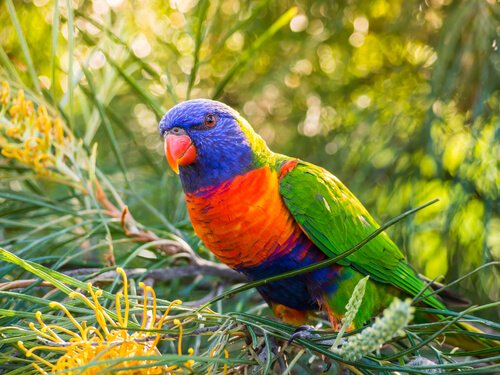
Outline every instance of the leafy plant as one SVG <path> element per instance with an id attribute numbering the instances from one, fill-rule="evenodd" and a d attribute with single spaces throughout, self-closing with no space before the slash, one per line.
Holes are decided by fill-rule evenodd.
<path id="1" fill-rule="evenodd" d="M 498 97 L 497 10 L 492 1 L 446 2 L 393 1 L 329 2 L 210 1 L 134 2 L 37 1 L 20 3 L 8 0 L 0 5 L 0 79 L 2 83 L 0 94 L 0 277 L 0 366 L 5 374 L 66 370 L 73 365 L 70 349 L 90 353 L 76 370 L 88 373 L 108 372 L 167 373 L 312 372 L 328 366 L 357 373 L 427 373 L 431 372 L 490 373 L 497 371 L 498 354 L 493 351 L 470 353 L 439 345 L 443 335 L 453 334 L 455 321 L 468 321 L 482 327 L 487 333 L 468 333 L 473 338 L 499 339 L 497 318 L 499 241 L 498 194 Z M 192 232 L 177 181 L 165 167 L 156 123 L 170 106 L 189 97 L 216 97 L 241 110 L 274 149 L 323 165 L 342 178 L 381 221 L 408 254 L 412 264 L 432 278 L 445 273 L 447 283 L 472 299 L 475 304 L 460 312 L 423 309 L 414 301 L 416 311 L 445 317 L 437 323 L 409 323 L 400 337 L 385 337 L 381 350 L 371 347 L 354 358 L 329 350 L 337 336 L 319 316 L 314 340 L 296 339 L 287 344 L 295 328 L 279 323 L 253 289 L 259 282 L 232 288 L 246 279 L 216 262 Z M 371 327 L 342 334 L 348 343 L 378 328 L 375 322 Z M 441 203 L 417 212 L 407 210 L 439 196 Z M 129 301 L 129 318 L 125 319 L 125 300 Z M 117 348 L 116 341 L 127 342 L 128 346 Z"/>

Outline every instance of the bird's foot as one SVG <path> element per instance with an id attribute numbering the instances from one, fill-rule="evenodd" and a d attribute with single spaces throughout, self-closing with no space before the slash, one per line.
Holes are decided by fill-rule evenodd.
<path id="1" fill-rule="evenodd" d="M 294 332 L 291 336 L 288 341 L 288 344 L 294 343 L 292 342 L 297 339 L 301 339 L 306 340 L 320 337 L 320 335 L 312 332 L 316 329 L 312 326 L 308 325 L 302 325 L 298 327 L 297 327 Z"/>
<path id="2" fill-rule="evenodd" d="M 289 345 L 293 343 L 294 340 L 298 339 L 309 340 L 313 339 L 317 339 L 321 337 L 320 335 L 314 332 L 315 328 L 309 325 L 303 325 L 296 328 L 296 329 L 289 339 L 288 342 Z M 331 338 L 333 339 L 315 340 L 316 344 L 331 346 L 335 342 L 335 338 Z"/>

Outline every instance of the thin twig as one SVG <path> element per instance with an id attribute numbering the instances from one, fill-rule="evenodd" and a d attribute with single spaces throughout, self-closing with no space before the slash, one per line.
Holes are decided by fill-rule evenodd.
<path id="1" fill-rule="evenodd" d="M 48 287 L 52 288 L 55 286 L 50 283 L 46 281 L 40 281 L 40 279 L 24 279 L 22 280 L 17 280 L 8 282 L 0 283 L 0 289 L 1 291 L 5 291 L 14 289 L 25 288 L 33 285 L 37 283 L 39 287 Z"/>
<path id="2" fill-rule="evenodd" d="M 166 281 L 179 278 L 201 275 L 220 277 L 226 283 L 240 283 L 249 281 L 243 274 L 233 270 L 222 264 L 203 260 L 200 264 L 193 264 L 184 266 L 164 268 L 154 269 L 150 270 L 143 268 L 128 269 L 125 271 L 128 277 L 139 275 L 159 281 Z M 118 274 L 113 270 L 99 274 L 103 269 L 97 268 L 81 268 L 79 269 L 64 271 L 63 273 L 69 276 L 76 277 L 81 277 L 90 276 L 94 273 L 99 275 L 93 279 L 97 281 L 114 280 Z"/>
<path id="3" fill-rule="evenodd" d="M 194 264 L 202 261 L 187 244 L 177 241 L 162 239 L 154 233 L 148 230 L 141 229 L 139 225 L 134 218 L 126 205 L 121 201 L 118 202 L 119 207 L 118 207 L 110 201 L 101 185 L 96 178 L 94 181 L 96 199 L 105 210 L 106 214 L 119 221 L 126 236 L 133 238 L 135 241 L 145 243 L 156 242 L 156 249 L 165 255 L 170 256 L 182 253 L 188 254 Z"/>

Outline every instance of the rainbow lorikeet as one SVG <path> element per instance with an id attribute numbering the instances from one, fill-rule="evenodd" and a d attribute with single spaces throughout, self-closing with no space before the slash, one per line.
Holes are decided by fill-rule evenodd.
<path id="1" fill-rule="evenodd" d="M 255 280 L 297 269 L 339 254 L 357 244 L 379 227 L 360 201 L 333 175 L 321 167 L 290 157 L 272 152 L 244 118 L 227 105 L 212 100 L 196 99 L 177 104 L 161 120 L 159 128 L 165 140 L 165 152 L 169 165 L 180 176 L 190 218 L 195 231 L 207 247 L 225 264 Z M 263 285 L 257 289 L 280 319 L 296 326 L 306 323 L 311 312 L 322 310 L 327 313 L 333 325 L 337 325 L 345 312 L 345 307 L 358 281 L 367 275 L 370 276 L 362 304 L 354 321 L 354 327 L 359 327 L 389 304 L 395 296 L 416 296 L 426 285 L 407 262 L 401 251 L 386 233 L 382 233 L 356 252 L 334 265 L 295 277 Z M 434 296 L 427 296 L 425 303 L 432 308 L 445 309 L 444 304 Z"/>

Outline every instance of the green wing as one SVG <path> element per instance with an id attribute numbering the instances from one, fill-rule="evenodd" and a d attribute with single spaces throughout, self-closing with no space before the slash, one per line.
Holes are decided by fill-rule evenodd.
<path id="1" fill-rule="evenodd" d="M 379 226 L 360 202 L 337 178 L 322 168 L 299 160 L 297 165 L 292 169 L 281 175 L 280 184 L 280 193 L 286 205 L 296 220 L 311 240 L 329 257 L 334 257 L 351 248 L 376 230 Z M 351 267 L 379 282 L 391 284 L 414 296 L 426 285 L 420 280 L 415 271 L 410 267 L 401 251 L 385 232 L 383 232 L 357 251 L 339 262 L 342 265 Z M 436 308 L 444 308 L 443 304 L 434 297 L 428 297 L 425 302 Z"/>

